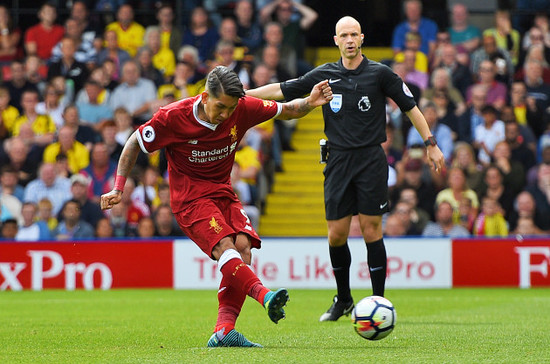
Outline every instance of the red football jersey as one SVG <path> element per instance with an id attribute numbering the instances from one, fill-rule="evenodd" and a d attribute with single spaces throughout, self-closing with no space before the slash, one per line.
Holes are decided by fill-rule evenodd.
<path id="1" fill-rule="evenodd" d="M 263 100 L 248 96 L 242 97 L 230 118 L 217 125 L 201 120 L 198 115 L 198 109 L 201 99 L 200 95 L 176 102 L 162 108 L 146 123 L 138 128 L 137 138 L 141 148 L 146 154 L 165 147 L 168 166 L 172 210 L 176 213 L 182 210 L 186 202 L 207 196 L 217 197 L 233 193 L 230 183 L 230 175 L 234 161 L 236 148 L 248 129 L 262 122 L 275 117 L 282 111 L 282 105 L 276 102 Z"/>

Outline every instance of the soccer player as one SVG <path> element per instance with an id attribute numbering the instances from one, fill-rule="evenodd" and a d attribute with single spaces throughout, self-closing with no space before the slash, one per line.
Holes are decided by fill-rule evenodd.
<path id="1" fill-rule="evenodd" d="M 230 184 L 230 175 L 238 145 L 248 129 L 264 121 L 277 117 L 281 119 L 301 118 L 316 107 L 329 102 L 333 97 L 327 80 L 317 83 L 311 90 L 310 96 L 285 103 L 266 101 L 245 95 L 242 84 L 234 72 L 223 66 L 218 66 L 207 75 L 206 90 L 197 96 L 178 101 L 160 109 L 151 120 L 140 126 L 128 139 L 121 154 L 113 190 L 101 196 L 101 209 L 108 209 L 121 202 L 125 181 L 135 163 L 139 150 L 149 153 L 161 148 L 166 148 L 170 185 L 171 206 L 180 227 L 208 256 L 217 261 L 222 277 L 218 294 L 219 307 L 216 327 L 207 345 L 211 347 L 228 346 L 251 347 L 262 346 L 248 340 L 233 328 L 247 294 L 264 306 L 270 319 L 276 323 L 286 316 L 283 307 L 288 299 L 287 289 L 268 290 L 248 266 L 251 261 L 251 248 L 260 248 L 260 240 Z"/>
<path id="2" fill-rule="evenodd" d="M 414 102 L 413 95 L 403 81 L 387 67 L 364 57 L 360 51 L 364 36 L 357 20 L 346 15 L 337 22 L 334 42 L 339 47 L 341 58 L 338 62 L 321 65 L 298 79 L 268 85 L 247 91 L 247 95 L 274 100 L 282 99 L 291 100 L 307 93 L 312 86 L 321 80 L 328 79 L 333 93 L 332 101 L 323 107 L 326 134 L 328 138 L 329 155 L 327 165 L 324 171 L 325 177 L 324 188 L 326 217 L 328 226 L 329 253 L 337 286 L 337 293 L 329 310 L 320 317 L 320 321 L 335 321 L 343 315 L 348 315 L 354 306 L 349 283 L 351 257 L 347 242 L 352 216 L 358 213 L 361 231 L 367 247 L 367 260 L 370 270 L 371 281 L 374 295 L 383 296 L 385 287 L 387 260 L 382 231 L 382 214 L 388 211 L 388 169 L 387 160 L 381 145 L 385 140 L 386 115 L 385 111 L 386 97 L 392 98 L 413 123 L 427 146 L 427 155 L 432 167 L 438 172 L 444 167 L 444 158 L 422 114 Z"/>

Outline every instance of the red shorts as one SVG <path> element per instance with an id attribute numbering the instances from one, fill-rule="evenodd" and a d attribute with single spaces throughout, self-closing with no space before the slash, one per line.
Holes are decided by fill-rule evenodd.
<path id="1" fill-rule="evenodd" d="M 195 200 L 183 210 L 175 214 L 176 219 L 181 229 L 190 239 L 194 241 L 201 250 L 210 257 L 212 257 L 212 251 L 215 245 L 223 238 L 227 236 L 232 236 L 235 240 L 237 233 L 246 233 L 250 238 L 252 248 L 261 248 L 261 243 L 260 238 L 253 228 L 249 219 L 240 202 L 237 198 L 233 199 L 225 197 L 217 198 L 203 198 Z"/>

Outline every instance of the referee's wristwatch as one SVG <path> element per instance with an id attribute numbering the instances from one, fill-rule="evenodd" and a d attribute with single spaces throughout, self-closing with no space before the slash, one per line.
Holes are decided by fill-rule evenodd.
<path id="1" fill-rule="evenodd" d="M 433 136 L 429 136 L 424 142 L 424 144 L 426 147 L 431 146 L 436 146 L 437 144 L 437 142 L 434 136 L 432 135 Z"/>

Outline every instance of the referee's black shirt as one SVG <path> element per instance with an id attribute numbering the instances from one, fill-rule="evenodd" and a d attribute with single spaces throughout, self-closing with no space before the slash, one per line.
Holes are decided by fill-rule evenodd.
<path id="1" fill-rule="evenodd" d="M 363 56 L 363 60 L 357 69 L 349 70 L 344 67 L 341 58 L 338 62 L 323 64 L 299 78 L 281 83 L 281 88 L 286 100 L 291 100 L 309 93 L 314 85 L 323 80 L 328 79 L 334 97 L 331 102 L 323 106 L 323 114 L 325 122 L 325 133 L 328 138 L 330 147 L 342 150 L 378 145 L 386 140 L 385 128 L 386 124 L 386 97 L 392 98 L 403 112 L 411 110 L 416 104 L 410 91 L 401 79 L 388 67 Z"/>

